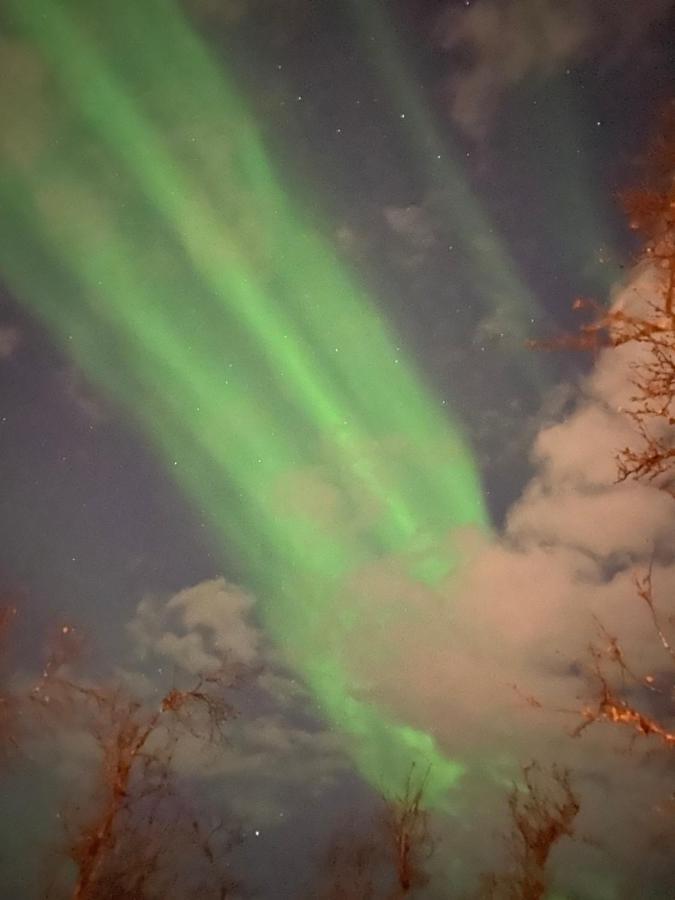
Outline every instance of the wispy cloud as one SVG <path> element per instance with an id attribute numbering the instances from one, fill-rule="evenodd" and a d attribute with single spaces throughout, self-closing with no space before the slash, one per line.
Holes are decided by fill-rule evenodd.
<path id="1" fill-rule="evenodd" d="M 21 334 L 18 328 L 11 326 L 4 326 L 0 325 L 0 361 L 10 359 L 14 356 L 20 345 L 21 339 Z"/>
<path id="2" fill-rule="evenodd" d="M 673 0 L 645 0 L 639 4 L 614 2 L 610 0 L 564 0 L 475 0 L 461 6 L 449 5 L 439 17 L 436 30 L 438 44 L 452 55 L 453 63 L 448 82 L 451 115 L 456 124 L 471 138 L 479 140 L 487 134 L 496 110 L 510 89 L 530 76 L 547 77 L 569 66 L 591 58 L 604 66 L 615 66 L 630 62 L 635 48 L 645 40 L 653 27 L 664 21 L 673 7 Z"/>

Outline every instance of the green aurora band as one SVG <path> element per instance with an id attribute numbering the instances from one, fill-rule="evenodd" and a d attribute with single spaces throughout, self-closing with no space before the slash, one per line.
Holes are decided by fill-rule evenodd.
<path id="1" fill-rule="evenodd" d="M 413 760 L 431 767 L 427 788 L 430 802 L 440 802 L 465 767 L 446 757 L 430 734 L 410 727 L 359 694 L 344 656 L 359 622 L 359 575 L 378 561 L 395 560 L 411 578 L 439 588 L 451 581 L 458 561 L 448 537 L 459 526 L 489 527 L 477 473 L 462 432 L 424 385 L 375 306 L 285 195 L 242 103 L 172 0 L 121 0 L 114 4 L 74 0 L 7 0 L 0 58 L 0 109 L 5 125 L 0 141 L 0 266 L 14 292 L 88 377 L 134 417 L 190 499 L 209 517 L 227 550 L 242 561 L 268 631 L 310 687 L 323 715 L 350 738 L 354 760 L 363 776 L 390 796 L 397 793 Z"/>
<path id="2" fill-rule="evenodd" d="M 461 156 L 446 127 L 442 132 L 430 104 L 407 58 L 408 54 L 382 0 L 349 0 L 349 6 L 367 56 L 400 120 L 400 127 L 417 167 L 424 173 L 434 205 L 440 210 L 448 239 L 458 248 L 471 274 L 474 292 L 488 314 L 509 325 L 501 340 L 501 350 L 510 354 L 512 366 L 539 390 L 551 380 L 551 371 L 540 355 L 522 353 L 523 342 L 531 336 L 531 322 L 545 318 L 545 311 L 519 272 L 516 264 L 465 176 Z M 592 186 L 592 175 L 587 166 L 588 148 L 581 154 L 580 122 L 572 115 L 573 101 L 564 78 L 556 93 L 556 116 L 547 120 L 548 143 L 544 153 L 538 144 L 537 153 L 546 160 L 561 160 L 565 178 L 549 178 L 549 190 L 554 204 L 548 215 L 560 224 L 560 255 L 570 254 L 569 269 L 582 268 L 594 277 L 599 295 L 607 293 L 620 275 L 617 261 L 622 256 L 614 245 L 606 211 L 599 209 Z M 529 16 L 532 33 L 537 35 L 540 12 L 538 0 L 525 0 L 521 11 Z M 599 257 L 592 263 L 589 259 L 589 248 L 594 248 Z M 524 156 L 531 152 L 529 141 L 524 141 Z M 534 153 L 530 164 L 537 163 Z"/>
<path id="3" fill-rule="evenodd" d="M 458 152 L 447 135 L 441 134 L 427 100 L 405 62 L 405 52 L 386 12 L 379 2 L 348 1 L 358 26 L 357 33 L 368 40 L 367 51 L 398 114 L 413 156 L 426 175 L 436 203 L 440 206 L 451 240 L 457 244 L 473 275 L 476 294 L 487 312 L 499 315 L 508 323 L 512 354 L 519 367 L 539 385 L 545 370 L 536 354 L 522 354 L 523 341 L 529 334 L 532 317 L 541 313 L 537 300 L 517 272 L 515 264 L 476 197 L 463 171 Z"/>

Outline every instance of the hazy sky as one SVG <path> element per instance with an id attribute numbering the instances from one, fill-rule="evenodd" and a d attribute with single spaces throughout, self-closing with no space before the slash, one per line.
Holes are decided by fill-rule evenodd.
<path id="1" fill-rule="evenodd" d="M 641 485 L 613 485 L 613 453 L 631 437 L 618 410 L 630 392 L 626 355 L 560 356 L 526 350 L 525 341 L 571 328 L 576 295 L 640 304 L 656 291 L 651 273 L 632 269 L 636 246 L 614 199 L 617 189 L 637 178 L 635 165 L 673 84 L 675 5 L 669 0 L 354 0 L 184 0 L 189 33 L 231 86 L 211 95 L 183 58 L 155 2 L 111 37 L 97 24 L 110 17 L 104 1 L 54 3 L 79 27 L 77 66 L 57 43 L 57 17 L 38 27 L 39 1 L 0 5 L 0 408 L 0 590 L 18 609 L 13 662 L 21 676 L 39 664 L 52 629 L 68 621 L 86 635 L 85 668 L 138 682 L 234 661 L 255 670 L 234 701 L 241 711 L 226 749 L 213 759 L 188 746 L 179 763 L 197 795 L 244 823 L 237 865 L 264 898 L 296 898 L 309 888 L 333 832 L 347 821 L 367 823 L 378 801 L 371 746 L 376 740 L 345 728 L 321 677 L 324 657 L 344 679 L 344 697 L 433 742 L 434 752 L 464 768 L 436 825 L 444 836 L 427 897 L 449 897 L 449 870 L 467 880 L 495 863 L 507 785 L 517 765 L 534 758 L 571 765 L 583 799 L 579 832 L 598 842 L 561 847 L 557 877 L 566 898 L 667 897 L 675 872 L 658 834 L 673 823 L 655 809 L 672 788 L 672 762 L 621 753 L 622 744 L 602 730 L 568 740 L 569 721 L 518 702 L 512 683 L 556 706 L 574 705 L 594 613 L 616 625 L 639 664 L 658 667 L 656 644 L 632 594 L 631 573 L 656 553 L 658 591 L 672 589 L 675 514 L 667 496 Z M 34 859 L 59 839 L 58 798 L 83 753 L 74 739 L 49 766 L 37 745 L 0 785 L 7 801 L 0 898 L 38 897 L 45 870 Z M 356 562 L 330 576 L 341 602 L 293 601 L 293 552 L 283 561 L 276 526 L 289 511 L 311 524 L 304 545 L 308 573 L 330 556 L 315 533 Z M 242 292 L 240 319 L 231 314 L 238 288 L 219 273 L 237 267 L 259 286 L 268 322 L 291 322 L 302 356 L 274 356 L 252 324 L 257 295 Z M 245 475 L 253 453 L 291 460 L 272 494 Z M 340 439 L 321 416 L 333 383 L 345 418 L 363 428 Z M 285 220 L 253 159 L 261 146 L 291 213 Z M 439 580 L 418 576 L 413 562 L 452 558 Z M 203 176 L 204 189 L 180 206 L 173 187 Z M 417 385 L 433 413 L 410 413 L 407 384 Z M 188 450 L 221 442 L 224 462 L 194 453 L 188 475 Z M 105 73 L 101 60 L 133 85 L 124 97 Z M 161 338 L 163 325 L 185 335 L 185 353 Z M 153 132 L 132 118 L 136 106 L 155 116 Z M 221 402 L 241 372 L 242 401 Z M 185 413 L 224 408 L 217 424 Z M 456 453 L 459 476 L 447 475 L 443 453 Z M 223 318 L 202 299 L 221 292 Z M 393 357 L 379 369 L 379 335 Z M 391 526 L 375 522 L 391 501 Z M 258 357 L 285 361 L 263 371 Z"/>

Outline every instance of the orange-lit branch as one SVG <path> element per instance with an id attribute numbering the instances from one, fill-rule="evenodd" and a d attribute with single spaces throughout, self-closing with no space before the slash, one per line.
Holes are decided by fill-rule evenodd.
<path id="1" fill-rule="evenodd" d="M 426 776 L 415 783 L 415 767 L 413 763 L 408 774 L 402 795 L 393 801 L 388 802 L 385 813 L 385 822 L 393 855 L 399 889 L 404 894 L 408 893 L 412 888 L 426 883 L 425 863 L 434 852 L 434 843 L 429 826 L 428 814 L 423 804 Z"/>
<path id="2" fill-rule="evenodd" d="M 574 823 L 581 806 L 572 787 L 568 770 L 553 766 L 547 780 L 536 762 L 523 767 L 523 785 L 514 785 L 508 801 L 511 824 L 511 832 L 506 839 L 512 860 L 512 868 L 504 873 L 483 876 L 479 896 L 484 900 L 541 900 L 547 893 L 547 866 L 554 847 L 564 838 L 574 836 Z"/>
<path id="3" fill-rule="evenodd" d="M 654 734 L 669 747 L 675 747 L 675 733 L 669 730 L 655 719 L 642 712 L 618 695 L 611 686 L 602 666 L 605 655 L 592 644 L 590 649 L 594 662 L 593 668 L 594 676 L 599 688 L 597 702 L 593 705 L 586 705 L 581 711 L 582 721 L 572 732 L 572 736 L 578 736 L 591 724 L 600 721 L 626 726 L 632 731 L 634 736 L 648 737 Z M 652 687 L 650 676 L 642 680 L 647 686 Z M 605 657 L 616 663 L 617 657 L 609 654 Z M 616 639 L 613 639 L 616 647 Z"/>
<path id="4" fill-rule="evenodd" d="M 639 259 L 649 261 L 659 283 L 658 296 L 647 304 L 644 312 L 634 314 L 616 307 L 608 310 L 590 300 L 577 300 L 573 308 L 590 312 L 592 320 L 580 328 L 579 332 L 545 341 L 532 341 L 531 346 L 549 349 L 591 351 L 631 344 L 641 351 L 630 370 L 634 392 L 624 412 L 636 426 L 637 445 L 623 448 L 617 456 L 619 482 L 631 478 L 653 482 L 660 488 L 675 496 L 672 482 L 675 475 L 675 107 L 671 105 L 662 119 L 662 131 L 649 152 L 647 162 L 648 184 L 622 193 L 621 200 L 633 229 L 640 232 L 645 241 Z"/>
<path id="5" fill-rule="evenodd" d="M 235 713 L 223 699 L 226 682 L 221 674 L 200 677 L 190 690 L 171 689 L 157 703 L 149 704 L 130 695 L 125 689 L 79 683 L 61 673 L 65 656 L 60 653 L 50 660 L 31 696 L 46 711 L 57 714 L 61 726 L 65 720 L 93 737 L 101 753 L 99 800 L 90 816 L 79 824 L 67 852 L 77 871 L 72 900 L 90 900 L 126 896 L 122 889 L 137 899 L 176 896 L 225 897 L 229 879 L 214 877 L 208 890 L 203 886 L 190 893 L 184 883 L 179 890 L 165 879 L 165 887 L 158 889 L 160 864 L 176 867 L 176 859 L 185 856 L 185 846 L 192 846 L 216 873 L 219 863 L 210 846 L 215 830 L 205 831 L 191 812 L 180 807 L 173 785 L 172 754 L 180 732 L 210 741 L 222 735 L 224 725 Z M 172 837 L 180 846 L 168 848 L 165 843 Z"/>

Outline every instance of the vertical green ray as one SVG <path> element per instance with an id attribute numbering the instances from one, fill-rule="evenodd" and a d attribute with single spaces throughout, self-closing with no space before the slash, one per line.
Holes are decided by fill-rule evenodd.
<path id="1" fill-rule="evenodd" d="M 73 0 L 8 0 L 7 7 L 22 53 L 36 55 L 46 75 L 30 83 L 29 116 L 52 103 L 62 112 L 58 136 L 40 121 L 43 140 L 30 160 L 0 156 L 0 264 L 19 299 L 45 324 L 78 365 L 130 412 L 187 495 L 207 514 L 228 550 L 237 552 L 261 601 L 261 614 L 269 630 L 310 685 L 322 714 L 350 737 L 355 761 L 364 775 L 383 790 L 395 793 L 411 761 L 420 756 L 432 764 L 431 793 L 437 801 L 462 772 L 462 764 L 447 757 L 431 737 L 362 697 L 347 658 L 361 619 L 360 573 L 389 559 L 429 585 L 448 576 L 457 562 L 438 549 L 451 529 L 464 525 L 488 527 L 478 476 L 461 430 L 431 394 L 374 303 L 287 196 L 233 87 L 169 0 L 80 3 Z M 11 98 L 11 78 L 0 87 Z"/>
<path id="2" fill-rule="evenodd" d="M 381 0 L 350 0 L 349 6 L 366 54 L 380 78 L 399 119 L 399 128 L 442 213 L 452 239 L 467 261 L 475 283 L 474 288 L 485 309 L 508 323 L 512 346 L 505 344 L 518 368 L 539 388 L 548 384 L 550 379 L 542 358 L 519 352 L 524 339 L 530 335 L 532 319 L 540 319 L 544 313 L 536 297 L 520 274 L 516 263 L 465 175 L 463 161 L 450 136 L 440 130 L 438 121 L 411 67 L 406 61 L 406 53 L 386 6 Z M 564 188 L 566 207 L 571 196 L 575 206 L 573 220 L 581 229 L 571 238 L 577 246 L 603 248 L 613 257 L 611 236 L 597 209 L 590 203 L 584 161 L 577 158 L 573 166 L 571 156 Z M 551 140 L 557 140 L 556 153 L 569 153 L 576 132 L 563 101 L 557 118 L 564 123 L 562 130 L 553 123 Z M 540 12 L 537 2 L 523 3 L 523 13 L 528 15 L 532 32 L 536 36 Z"/>

